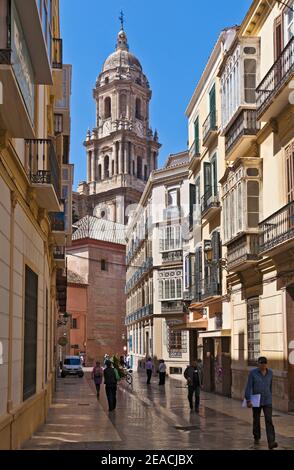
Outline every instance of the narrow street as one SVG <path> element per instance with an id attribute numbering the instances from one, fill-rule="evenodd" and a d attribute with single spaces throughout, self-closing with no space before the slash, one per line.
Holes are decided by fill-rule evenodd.
<path id="1" fill-rule="evenodd" d="M 102 386 L 101 401 L 97 402 L 94 386 L 90 378 L 90 374 L 86 373 L 84 379 L 74 378 L 58 379 L 56 396 L 49 413 L 47 422 L 22 448 L 26 450 L 67 450 L 71 449 L 78 450 L 117 450 L 152 449 L 197 450 L 216 450 L 220 449 L 243 450 L 254 449 L 251 431 L 251 410 L 242 409 L 240 402 L 211 394 L 202 393 L 201 405 L 199 415 L 190 412 L 185 384 L 182 380 L 168 379 L 165 388 L 158 387 L 157 377 L 153 377 L 151 386 L 147 387 L 144 374 L 135 374 L 133 387 L 120 383 L 117 396 L 118 404 L 115 412 L 108 413 L 105 392 Z M 294 429 L 293 416 L 274 411 L 274 421 L 280 450 L 294 449 Z M 262 422 L 263 431 L 260 449 L 267 449 L 264 427 Z"/>

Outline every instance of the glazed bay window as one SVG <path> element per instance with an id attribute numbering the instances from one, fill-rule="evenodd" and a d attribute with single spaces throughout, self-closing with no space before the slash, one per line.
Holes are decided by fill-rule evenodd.
<path id="1" fill-rule="evenodd" d="M 255 365 L 260 355 L 260 331 L 259 308 L 259 298 L 248 299 L 247 306 L 247 330 L 248 352 L 248 365 Z"/>
<path id="2" fill-rule="evenodd" d="M 183 247 L 182 246 L 181 225 L 169 225 L 161 229 L 160 236 L 160 251 L 164 252 L 165 251 L 179 250 Z"/>
<path id="3" fill-rule="evenodd" d="M 159 300 L 173 300 L 182 299 L 183 293 L 182 285 L 183 281 L 183 275 L 182 270 L 170 270 L 166 271 L 159 271 Z"/>
<path id="4" fill-rule="evenodd" d="M 259 55 L 259 42 L 257 38 L 247 39 L 238 44 L 233 53 L 228 59 L 224 68 L 221 74 L 221 87 L 222 109 L 222 116 L 221 121 L 223 130 L 227 127 L 233 117 L 237 112 L 240 107 L 246 108 L 255 107 L 256 99 L 255 95 L 258 59 Z"/>
<path id="5" fill-rule="evenodd" d="M 224 210 L 223 215 L 224 232 L 225 242 L 228 242 L 242 232 L 257 230 L 259 221 L 259 202 L 260 182 L 259 178 L 260 174 L 260 170 L 257 168 L 246 168 L 240 167 L 230 175 L 226 183 L 223 187 L 223 206 Z"/>
<path id="6" fill-rule="evenodd" d="M 286 46 L 290 40 L 291 40 L 294 35 L 294 1 L 293 1 L 289 3 L 288 8 L 285 8 L 284 17 L 284 45 Z"/>

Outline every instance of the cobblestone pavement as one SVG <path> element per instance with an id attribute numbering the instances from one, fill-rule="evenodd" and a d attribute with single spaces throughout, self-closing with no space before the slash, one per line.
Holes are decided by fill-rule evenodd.
<path id="1" fill-rule="evenodd" d="M 118 404 L 115 412 L 109 414 L 103 385 L 100 399 L 97 401 L 94 386 L 88 374 L 83 379 L 75 378 L 58 379 L 56 396 L 49 413 L 47 423 L 39 429 L 22 449 L 64 449 L 131 450 L 136 449 L 161 450 L 172 449 L 177 450 L 256 449 L 253 444 L 251 426 L 251 410 L 243 409 L 238 401 L 202 392 L 200 411 L 199 415 L 190 411 L 187 399 L 187 390 L 182 380 L 167 379 L 165 387 L 159 387 L 157 377 L 153 377 L 151 385 L 147 387 L 144 374 L 134 374 L 134 383 L 132 387 L 120 382 L 118 389 Z M 280 449 L 294 449 L 294 416 L 275 411 L 274 420 Z M 264 429 L 261 444 L 258 448 L 267 449 Z"/>

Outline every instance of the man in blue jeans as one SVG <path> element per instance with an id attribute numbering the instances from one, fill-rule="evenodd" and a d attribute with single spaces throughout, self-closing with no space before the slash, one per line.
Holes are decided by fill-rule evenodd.
<path id="1" fill-rule="evenodd" d="M 200 396 L 200 392 L 203 382 L 202 370 L 200 369 L 199 362 L 193 361 L 191 365 L 187 366 L 186 370 L 184 372 L 184 376 L 187 381 L 188 389 L 188 399 L 190 407 L 191 412 L 193 412 L 193 396 L 195 393 L 195 412 L 199 414 Z"/>
<path id="2" fill-rule="evenodd" d="M 253 409 L 253 427 L 254 443 L 258 445 L 261 437 L 260 418 L 261 410 L 263 410 L 265 421 L 268 444 L 269 449 L 273 449 L 279 446 L 275 440 L 275 430 L 272 421 L 272 383 L 273 375 L 272 370 L 267 367 L 267 357 L 260 357 L 258 360 L 258 367 L 252 370 L 249 375 L 245 393 L 245 398 L 247 402 L 247 407 Z M 251 396 L 254 395 L 260 395 L 260 407 L 252 407 Z"/>

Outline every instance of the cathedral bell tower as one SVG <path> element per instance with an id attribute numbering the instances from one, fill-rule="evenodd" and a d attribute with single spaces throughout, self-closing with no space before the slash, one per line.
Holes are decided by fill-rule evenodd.
<path id="1" fill-rule="evenodd" d="M 87 181 L 80 183 L 78 190 L 79 196 L 85 200 L 80 206 L 84 208 L 80 216 L 93 215 L 123 224 L 127 224 L 126 210 L 128 205 L 138 203 L 150 173 L 157 168 L 159 146 L 157 132 L 152 131 L 149 125 L 149 105 L 152 93 L 147 79 L 143 72 L 140 62 L 129 50 L 127 37 L 122 24 L 122 28 L 117 37 L 116 50 L 105 61 L 101 72 L 97 79 L 93 95 L 96 102 L 96 126 L 92 131 L 88 130 L 85 142 L 87 165 Z"/>

